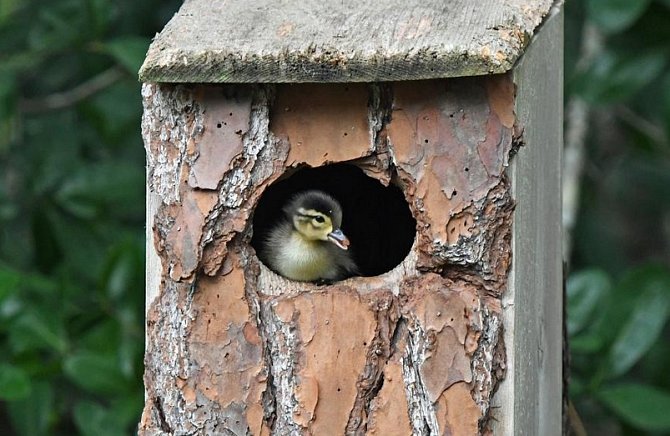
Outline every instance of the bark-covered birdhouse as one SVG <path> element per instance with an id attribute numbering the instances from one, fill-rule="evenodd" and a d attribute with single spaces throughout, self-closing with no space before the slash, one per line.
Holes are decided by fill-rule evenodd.
<path id="1" fill-rule="evenodd" d="M 364 2 L 189 0 L 152 43 L 140 73 L 144 106 L 142 128 L 147 154 L 147 290 L 146 401 L 139 434 L 331 435 L 348 434 L 407 435 L 560 434 L 562 378 L 562 315 L 559 182 L 562 133 L 562 17 L 552 0 Z"/>

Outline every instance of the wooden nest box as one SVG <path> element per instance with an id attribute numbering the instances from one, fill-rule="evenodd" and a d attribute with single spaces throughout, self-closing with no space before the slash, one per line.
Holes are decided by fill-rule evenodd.
<path id="1" fill-rule="evenodd" d="M 448 1 L 429 0 L 407 2 L 189 0 L 152 43 L 140 73 L 144 106 L 142 130 L 147 153 L 147 289 L 146 402 L 139 434 L 322 435 L 391 435 L 560 434 L 562 423 L 562 303 L 560 183 L 562 136 L 562 16 L 552 0 Z M 326 190 L 340 201 L 359 275 L 326 285 L 292 281 L 272 272 L 256 254 L 289 197 L 307 189 Z"/>

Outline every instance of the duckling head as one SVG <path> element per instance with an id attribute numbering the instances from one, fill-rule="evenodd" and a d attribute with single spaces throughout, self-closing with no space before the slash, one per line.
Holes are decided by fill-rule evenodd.
<path id="1" fill-rule="evenodd" d="M 344 250 L 348 249 L 350 242 L 340 228 L 342 221 L 342 209 L 339 203 L 332 197 L 324 192 L 312 190 L 300 193 L 293 197 L 284 208 L 285 214 L 292 222 L 294 228 L 306 241 L 329 241 Z"/>

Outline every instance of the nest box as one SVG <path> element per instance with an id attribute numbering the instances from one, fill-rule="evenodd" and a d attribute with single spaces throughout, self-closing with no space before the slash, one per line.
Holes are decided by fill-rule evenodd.
<path id="1" fill-rule="evenodd" d="M 562 302 L 560 188 L 562 133 L 562 16 L 552 0 L 449 1 L 431 0 L 405 2 L 189 0 L 153 41 L 140 74 L 144 107 L 142 131 L 147 153 L 147 290 L 146 401 L 139 434 L 331 435 L 344 434 L 411 435 L 560 434 L 562 394 Z M 289 197 L 308 188 L 328 191 L 340 201 L 359 275 L 327 285 L 290 281 L 266 267 L 258 248 Z"/>

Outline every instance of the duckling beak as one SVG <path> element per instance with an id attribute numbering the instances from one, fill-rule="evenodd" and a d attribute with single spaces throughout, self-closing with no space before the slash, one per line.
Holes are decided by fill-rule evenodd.
<path id="1" fill-rule="evenodd" d="M 350 244 L 350 241 L 340 229 L 336 229 L 327 235 L 329 241 L 333 243 L 343 250 L 347 250 Z"/>

